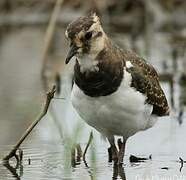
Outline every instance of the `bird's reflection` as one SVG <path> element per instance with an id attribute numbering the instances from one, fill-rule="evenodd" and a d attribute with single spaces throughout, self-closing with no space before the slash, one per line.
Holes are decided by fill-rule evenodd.
<path id="1" fill-rule="evenodd" d="M 113 168 L 113 175 L 112 179 L 115 180 L 117 180 L 120 176 L 120 179 L 125 180 L 126 180 L 126 178 L 124 168 L 122 165 L 114 165 Z"/>
<path id="2" fill-rule="evenodd" d="M 113 168 L 113 174 L 112 179 L 115 180 L 119 179 L 126 180 L 125 172 L 124 169 L 123 165 L 114 165 Z M 91 180 L 95 179 L 94 175 L 92 171 L 90 171 L 90 168 L 87 162 L 85 160 L 84 163 L 87 169 L 90 176 L 90 178 Z"/>
<path id="3" fill-rule="evenodd" d="M 113 172 L 112 179 L 115 180 L 119 179 L 126 180 L 125 172 L 124 169 L 123 165 L 114 165 L 113 168 Z M 77 157 L 76 158 L 75 151 L 74 149 L 72 152 L 71 161 L 71 163 L 72 167 L 76 167 L 76 166 L 81 164 L 82 160 L 81 162 L 81 158 L 77 153 Z M 95 179 L 94 175 L 95 177 L 95 175 L 93 171 L 90 169 L 92 169 L 87 162 L 85 158 L 83 161 L 83 162 L 87 170 L 87 171 L 89 174 L 91 180 Z"/>

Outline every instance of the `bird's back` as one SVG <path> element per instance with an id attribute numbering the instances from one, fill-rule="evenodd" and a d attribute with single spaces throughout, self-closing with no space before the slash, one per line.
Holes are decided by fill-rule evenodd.
<path id="1" fill-rule="evenodd" d="M 141 93 L 145 95 L 147 98 L 146 103 L 153 105 L 153 109 L 152 114 L 159 116 L 165 116 L 169 114 L 169 108 L 167 100 L 165 95 L 161 87 L 158 74 L 152 65 L 148 63 L 142 58 L 135 54 L 135 53 L 127 51 L 122 52 L 125 64 L 128 60 L 131 64 L 130 68 L 129 66 L 128 68 L 126 63 L 125 67 L 126 65 L 126 70 L 130 73 L 132 77 L 132 81 L 131 86 Z"/>

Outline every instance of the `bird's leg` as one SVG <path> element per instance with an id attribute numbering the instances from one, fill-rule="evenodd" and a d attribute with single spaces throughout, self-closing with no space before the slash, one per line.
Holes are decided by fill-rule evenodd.
<path id="1" fill-rule="evenodd" d="M 115 144 L 114 137 L 115 136 L 110 136 L 112 137 L 108 137 L 108 140 L 111 146 L 110 147 L 109 149 L 108 147 L 109 158 L 109 162 L 114 161 L 114 163 L 117 163 L 118 161 L 118 151 Z"/>
<path id="2" fill-rule="evenodd" d="M 118 145 L 119 149 L 118 158 L 118 163 L 117 161 L 118 165 L 123 164 L 123 159 L 125 151 L 126 139 L 123 138 L 123 143 L 120 138 L 119 140 L 118 138 Z"/>

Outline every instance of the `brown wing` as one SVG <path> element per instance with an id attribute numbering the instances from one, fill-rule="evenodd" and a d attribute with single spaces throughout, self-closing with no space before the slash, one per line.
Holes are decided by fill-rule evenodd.
<path id="1" fill-rule="evenodd" d="M 169 108 L 167 100 L 163 91 L 161 87 L 159 82 L 159 78 L 157 73 L 153 66 L 149 64 L 143 59 L 132 53 L 125 53 L 125 57 L 124 59 L 125 61 L 129 61 L 132 63 L 133 67 L 127 69 L 127 71 L 131 73 L 132 77 L 132 87 L 133 87 L 138 91 L 146 95 L 147 97 L 146 103 L 153 105 L 153 109 L 152 114 L 154 114 L 160 116 L 164 116 L 169 114 Z"/>

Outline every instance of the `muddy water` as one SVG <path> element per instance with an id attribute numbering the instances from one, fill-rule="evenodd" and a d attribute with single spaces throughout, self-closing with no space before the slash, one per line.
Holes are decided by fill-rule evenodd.
<path id="1" fill-rule="evenodd" d="M 70 85 L 68 83 L 68 78 L 63 77 L 62 92 L 59 96 L 65 98 L 64 100 L 56 99 L 53 100 L 50 111 L 21 146 L 24 154 L 22 163 L 17 165 L 15 160 L 11 158 L 10 166 L 5 166 L 0 161 L 0 180 L 17 179 L 30 180 L 35 179 L 39 180 L 50 179 L 54 180 L 63 179 L 97 179 L 101 180 L 114 179 L 140 180 L 151 179 L 186 180 L 186 166 L 180 170 L 181 164 L 179 161 L 179 157 L 186 161 L 186 145 L 185 141 L 186 133 L 186 123 L 184 120 L 182 126 L 178 125 L 176 118 L 176 113 L 173 111 L 170 117 L 161 118 L 153 128 L 135 135 L 128 140 L 125 159 L 123 167 L 115 168 L 112 163 L 108 163 L 107 151 L 108 143 L 101 138 L 99 134 L 93 130 L 94 138 L 93 145 L 89 150 L 86 158 L 87 164 L 82 161 L 77 162 L 72 168 L 71 166 L 70 149 L 73 142 L 80 143 L 82 150 L 84 149 L 90 132 L 92 129 L 85 124 L 78 116 L 73 109 L 69 100 Z M 40 66 L 37 61 L 41 51 L 42 44 L 38 44 L 41 40 L 41 32 L 36 31 L 31 37 L 29 32 L 19 33 L 18 39 L 6 39 L 6 43 L 1 49 L 1 58 L 0 75 L 3 85 L 0 89 L 1 100 L 0 109 L 1 114 L 0 127 L 0 159 L 2 159 L 8 152 L 34 118 L 40 111 L 44 97 L 42 93 L 39 80 L 40 74 Z M 169 45 L 163 45 L 161 36 L 158 36 L 157 43 L 154 43 L 154 50 L 151 58 L 154 65 L 161 70 L 161 63 L 156 60 L 161 60 L 166 58 L 169 59 L 170 49 L 166 49 Z M 151 155 L 152 159 L 144 162 L 136 163 L 130 163 L 129 158 L 130 154 L 147 158 Z M 168 83 L 161 83 L 170 102 L 170 87 Z M 10 44 L 14 50 L 16 48 L 21 51 L 25 47 L 25 51 L 20 53 L 10 52 Z M 20 41 L 20 36 L 27 41 L 22 41 L 20 47 L 15 42 Z M 13 53 L 18 55 L 11 58 Z M 127 37 L 122 38 L 127 42 Z M 174 97 L 179 97 L 176 92 Z M 141 47 L 141 42 L 139 41 L 139 47 Z M 34 53 L 36 57 L 32 57 Z M 168 65 L 169 68 L 170 61 L 169 60 Z M 25 46 L 24 42 L 27 42 Z"/>

